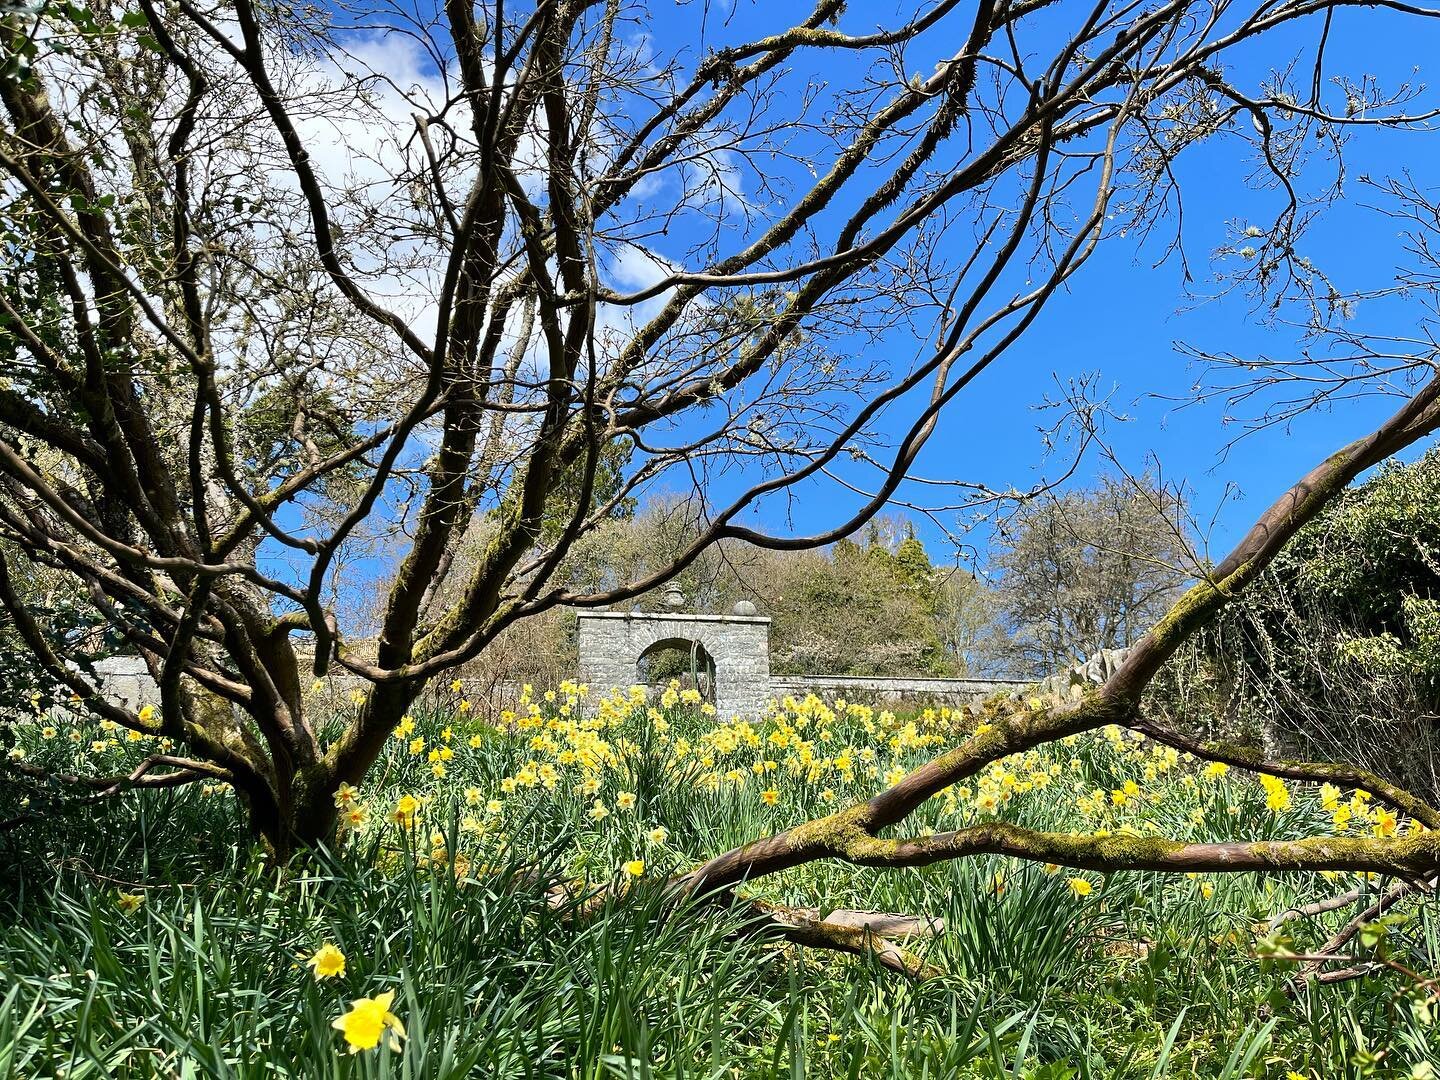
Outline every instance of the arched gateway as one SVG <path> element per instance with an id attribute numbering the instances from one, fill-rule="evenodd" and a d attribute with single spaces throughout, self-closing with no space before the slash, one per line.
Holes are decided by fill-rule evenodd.
<path id="1" fill-rule="evenodd" d="M 641 680 L 637 665 L 654 647 L 695 642 L 713 663 L 715 706 L 720 717 L 753 717 L 763 712 L 771 696 L 769 645 L 770 618 L 756 615 L 713 615 L 673 613 L 578 611 L 578 676 L 602 693 L 613 687 L 625 688 Z"/>

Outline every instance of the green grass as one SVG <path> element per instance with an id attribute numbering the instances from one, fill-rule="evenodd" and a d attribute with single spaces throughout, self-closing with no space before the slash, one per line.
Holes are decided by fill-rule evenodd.
<path id="1" fill-rule="evenodd" d="M 606 706 L 604 723 L 579 723 L 597 708 L 562 696 L 489 727 L 437 701 L 392 748 L 358 796 L 369 819 L 332 851 L 283 873 L 264 865 L 246 839 L 242 810 L 227 790 L 133 793 L 91 817 L 66 815 L 8 834 L 0 859 L 13 867 L 0 894 L 0 1079 L 44 1077 L 986 1077 L 1411 1077 L 1440 1064 L 1440 1045 L 1389 975 L 1286 994 L 1288 970 L 1255 958 L 1255 924 L 1294 904 L 1331 895 L 1356 883 L 1298 875 L 1176 877 L 1076 874 L 987 857 L 903 872 L 818 863 L 753 883 L 751 893 L 778 901 L 940 915 L 947 932 L 911 946 L 944 974 L 917 986 L 858 958 L 800 949 L 759 933 L 737 913 L 698 905 L 676 910 L 659 889 L 664 877 L 721 850 L 857 799 L 961 736 L 968 723 L 935 713 L 901 720 L 855 708 L 836 712 L 810 705 L 746 726 L 722 725 L 681 701 L 657 709 Z M 1307 835 L 1336 828 L 1317 791 L 1290 786 L 1291 805 L 1272 810 L 1260 785 L 1233 772 L 1217 779 L 1146 744 L 1094 736 L 1003 765 L 973 787 L 931 800 L 913 827 L 951 827 L 982 816 L 989 791 L 1007 820 L 1057 830 L 1130 829 L 1191 839 Z M 409 1036 L 399 1046 L 349 1053 L 332 1023 L 353 1000 L 389 991 Z M 36 723 L 20 730 L 30 761 L 111 770 L 146 748 L 124 742 L 92 751 L 93 730 L 77 743 Z M 1429 900 L 1407 907 L 1387 946 L 1410 967 L 1433 972 L 1440 928 Z M 616 881 L 635 857 L 646 867 L 633 893 L 586 919 L 551 895 Z M 345 952 L 345 974 L 318 982 L 303 963 L 325 941 Z M 1348 913 L 1290 925 L 1298 950 L 1320 943 Z M 402 794 L 423 800 L 408 830 L 388 818 Z M 1348 831 L 1376 827 L 1362 801 Z M 452 748 L 438 779 L 428 751 Z M 133 914 L 122 911 L 121 894 L 144 897 Z M 1091 882 L 1089 896 L 1075 896 L 1070 877 Z M 1115 805 L 1127 779 L 1141 792 Z"/>

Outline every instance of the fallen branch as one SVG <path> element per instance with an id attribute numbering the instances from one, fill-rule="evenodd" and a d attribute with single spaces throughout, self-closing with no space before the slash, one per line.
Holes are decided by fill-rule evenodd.
<path id="1" fill-rule="evenodd" d="M 1325 978 L 1325 974 L 1332 975 L 1336 973 L 1318 973 L 1323 963 L 1332 962 L 1360 931 L 1363 927 L 1381 917 L 1391 906 L 1423 886 L 1410 881 L 1398 881 L 1380 893 L 1374 902 L 1356 915 L 1325 942 L 1302 967 L 1300 974 L 1301 982 L 1317 977 L 1322 982 L 1345 981 L 1337 977 Z"/>
<path id="2" fill-rule="evenodd" d="M 1369 771 L 1349 764 L 1322 762 L 1297 762 L 1268 758 L 1258 750 L 1226 744 L 1202 742 L 1148 720 L 1140 719 L 1125 725 L 1150 739 L 1205 760 L 1218 762 L 1247 771 L 1310 783 L 1325 783 L 1365 790 L 1380 802 L 1423 823 L 1427 828 L 1440 829 L 1440 812 L 1415 795 Z"/>
<path id="3" fill-rule="evenodd" d="M 1348 968 L 1325 971 L 1314 976 L 1314 980 L 1323 984 L 1331 985 L 1364 977 L 1381 970 L 1391 970 L 1409 980 L 1414 988 L 1432 992 L 1440 978 L 1427 978 L 1410 968 L 1388 957 L 1379 956 L 1368 960 L 1350 956 L 1332 955 L 1321 953 L 1291 954 L 1284 958 L 1290 961 L 1319 966 L 1330 962 L 1344 962 L 1353 965 Z"/>
<path id="4" fill-rule="evenodd" d="M 1273 931 L 1294 920 L 1313 917 L 1350 906 L 1359 901 L 1367 891 L 1362 888 L 1355 888 L 1339 895 L 1309 904 L 1292 907 L 1276 914 L 1266 923 L 1268 930 Z"/>
<path id="5" fill-rule="evenodd" d="M 787 940 L 800 945 L 872 958 L 882 967 L 920 982 L 943 973 L 896 942 L 914 936 L 932 936 L 943 931 L 943 921 L 926 917 L 840 909 L 829 913 L 822 918 L 818 909 L 786 906 L 761 900 L 749 900 L 748 905 L 762 919 L 757 929 L 777 932 Z"/>
<path id="6" fill-rule="evenodd" d="M 862 930 L 881 938 L 892 940 L 941 935 L 945 928 L 944 920 L 938 917 L 846 909 L 837 909 L 827 912 L 817 908 L 797 907 L 755 901 L 772 911 L 784 912 L 787 917 L 809 919 L 844 928 Z"/>

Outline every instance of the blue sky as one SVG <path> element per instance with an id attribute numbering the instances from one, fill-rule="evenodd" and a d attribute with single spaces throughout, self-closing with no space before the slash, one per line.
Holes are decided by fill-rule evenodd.
<path id="1" fill-rule="evenodd" d="M 1184 196 L 1183 243 L 1194 278 L 1186 288 L 1178 258 L 1154 265 L 1173 229 L 1145 248 L 1126 236 L 1112 236 L 1011 350 L 950 406 L 914 471 L 921 476 L 1025 489 L 1065 469 L 1065 453 L 1046 459 L 1038 428 L 1052 422 L 1033 408 L 1061 382 L 1088 374 L 1126 420 L 1107 423 L 1107 440 L 1125 469 L 1140 473 L 1157 461 L 1167 482 L 1187 489 L 1198 522 L 1214 521 L 1207 552 L 1217 560 L 1267 504 L 1320 458 L 1370 428 L 1397 405 L 1394 398 L 1373 398 L 1310 414 L 1247 438 L 1223 461 L 1222 451 L 1244 428 L 1225 421 L 1222 401 L 1180 409 L 1200 372 L 1175 348 L 1178 341 L 1203 350 L 1251 355 L 1292 356 L 1297 336 L 1288 326 L 1264 324 L 1243 294 L 1217 296 L 1216 273 L 1235 264 L 1235 255 L 1215 259 L 1216 251 L 1235 240 L 1237 223 L 1270 224 L 1279 198 L 1246 182 L 1256 163 L 1249 148 L 1231 138 L 1188 149 L 1175 167 Z M 1409 173 L 1418 186 L 1440 196 L 1440 132 L 1353 129 L 1345 153 L 1349 178 L 1345 195 L 1309 230 L 1302 250 L 1344 290 L 1386 287 L 1405 258 L 1397 222 L 1368 207 L 1358 177 Z M 1434 80 L 1440 56 L 1440 22 L 1357 7 L 1337 12 L 1326 50 L 1326 73 L 1374 76 L 1387 90 Z M 693 65 L 710 47 L 778 32 L 809 10 L 808 4 L 734 0 L 732 5 L 656 2 L 626 26 L 630 42 Z M 833 484 L 813 484 L 796 490 L 797 498 L 754 508 L 741 521 L 769 532 L 810 534 L 846 519 L 856 500 Z M 1264 48 L 1231 56 L 1227 74 L 1242 88 L 1255 92 L 1263 75 L 1309 53 L 1321 24 L 1313 18 L 1264 39 Z M 363 35 L 354 41 L 402 84 L 434 75 L 402 39 Z M 894 23 L 919 0 L 853 0 L 840 21 L 840 29 L 859 34 Z M 1360 305 L 1351 323 L 1356 330 L 1415 332 L 1419 304 L 1390 301 Z M 1061 0 L 1026 45 L 1044 53 L 1090 6 Z M 964 524 L 955 514 L 941 514 L 939 524 L 911 514 L 937 562 L 954 557 L 945 535 Z M 677 260 L 704 223 L 693 219 L 668 238 L 646 237 L 659 256 Z M 906 60 L 924 73 L 959 45 L 957 33 L 944 33 Z M 756 477 L 734 469 L 718 478 L 708 491 L 712 504 L 722 504 Z M 898 330 L 887 335 L 881 347 L 902 366 L 924 343 Z M 819 74 L 831 88 L 854 85 L 858 73 L 828 61 Z M 1093 453 L 1076 471 L 1074 483 L 1090 483 L 1107 465 Z M 726 221 L 725 253 L 746 240 L 744 223 Z M 802 186 L 809 176 L 782 161 L 774 166 Z M 1329 180 L 1333 164 L 1316 157 L 1316 184 Z M 984 552 L 984 527 L 964 535 L 967 544 Z M 974 10 L 966 6 L 953 16 L 954 27 L 966 28 Z M 835 149 L 816 143 L 817 166 L 824 168 Z M 864 486 L 875 476 L 851 467 L 841 471 Z M 909 489 L 916 501 L 934 501 L 934 490 Z M 1437 95 L 1426 92 L 1413 109 L 1434 105 Z M 1343 99 L 1332 85 L 1325 100 L 1333 108 Z M 856 203 L 838 200 L 833 212 L 845 215 Z M 796 134 L 796 148 L 805 149 L 808 135 Z M 771 221 L 762 209 L 753 229 Z"/>
<path id="2" fill-rule="evenodd" d="M 1174 347 L 1179 340 L 1204 350 L 1292 356 L 1297 334 L 1284 325 L 1266 325 L 1239 294 L 1204 300 L 1219 290 L 1211 276 L 1226 263 L 1212 256 L 1233 238 L 1233 222 L 1270 221 L 1278 198 L 1245 183 L 1253 162 L 1233 140 L 1189 150 L 1177 167 L 1185 199 L 1183 238 L 1194 280 L 1187 289 L 1177 259 L 1153 266 L 1161 251 L 1118 236 L 1109 241 L 1046 310 L 1015 348 L 951 406 L 915 471 L 929 477 L 957 477 L 1024 489 L 1062 467 L 1058 456 L 1046 462 L 1037 426 L 1051 422 L 1032 408 L 1060 380 L 1091 372 L 1128 422 L 1108 424 L 1108 438 L 1124 467 L 1139 472 L 1156 459 L 1167 480 L 1190 489 L 1196 518 L 1216 523 L 1209 542 L 1217 559 L 1264 506 L 1326 453 L 1366 431 L 1398 404 L 1393 397 L 1354 401 L 1248 437 L 1222 460 L 1222 450 L 1244 427 L 1227 423 L 1222 401 L 1179 409 L 1200 371 Z M 1440 193 L 1440 132 L 1355 129 L 1345 153 L 1348 179 L 1345 200 L 1329 209 L 1307 236 L 1303 251 L 1345 290 L 1389 285 L 1404 255 L 1397 222 L 1359 204 L 1377 201 L 1355 182 L 1362 173 L 1378 178 L 1407 171 L 1420 186 Z M 1440 62 L 1440 27 L 1390 13 L 1351 8 L 1337 13 L 1327 49 L 1327 73 L 1372 74 L 1386 87 L 1433 80 Z M 777 530 L 809 531 L 836 521 L 850 501 L 832 488 L 815 487 L 792 507 L 789 524 L 772 508 L 761 508 L 748 519 Z M 1270 39 L 1265 52 L 1240 58 L 1240 86 L 1312 42 L 1320 24 L 1311 19 L 1286 36 Z M 775 8 L 739 0 L 727 22 L 709 11 L 715 41 L 775 30 Z M 1350 325 L 1359 330 L 1413 332 L 1420 310 L 1414 305 L 1388 301 L 1359 306 Z M 894 3 L 852 3 L 840 25 L 856 33 L 896 16 Z M 921 519 L 920 531 L 939 558 L 946 548 L 942 529 Z M 1093 454 L 1078 471 L 1076 483 L 1090 481 L 1106 465 Z M 656 39 L 667 39 L 672 29 L 662 21 L 653 28 Z M 1316 160 L 1317 174 L 1333 166 Z M 983 530 L 968 538 L 983 545 Z"/>

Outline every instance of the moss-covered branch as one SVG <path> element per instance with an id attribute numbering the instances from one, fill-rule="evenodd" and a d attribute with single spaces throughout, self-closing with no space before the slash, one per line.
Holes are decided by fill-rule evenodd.
<path id="1" fill-rule="evenodd" d="M 995 854 L 1072 868 L 1108 872 L 1132 870 L 1223 873 L 1253 871 L 1329 871 L 1374 872 L 1392 876 L 1414 877 L 1434 872 L 1440 865 L 1440 835 L 1428 832 L 1388 838 L 1320 836 L 1291 841 L 1189 843 L 1158 837 L 1119 835 L 1076 835 L 1028 830 L 1002 821 L 932 835 L 900 839 L 883 839 L 849 833 L 836 836 L 832 856 L 858 865 L 888 867 L 917 866 L 974 855 Z"/>
<path id="2" fill-rule="evenodd" d="M 1354 869 L 1426 875 L 1437 869 L 1435 842 L 1429 836 L 1366 840 L 1321 838 L 1281 843 L 1190 845 L 1146 838 L 1076 837 L 1028 832 L 997 824 L 908 840 L 885 839 L 879 834 L 904 820 L 930 798 L 1001 758 L 1110 724 L 1139 727 L 1138 709 L 1143 693 L 1162 666 L 1183 643 L 1248 586 L 1307 522 L 1362 472 L 1440 427 L 1440 379 L 1431 379 L 1379 428 L 1325 458 L 1276 500 L 1214 571 L 1184 594 L 1128 654 L 1124 662 L 1103 684 L 1077 701 L 1059 703 L 994 701 L 993 714 L 968 738 L 867 801 L 732 850 L 705 862 L 677 882 L 688 892 L 723 888 L 822 858 L 838 858 L 864 865 L 915 865 L 973 854 L 1002 853 L 1080 868 L 1168 870 Z M 1320 764 L 1264 763 L 1238 750 L 1216 760 L 1296 779 L 1353 783 L 1433 829 L 1440 821 L 1440 814 L 1417 797 L 1362 770 Z M 1218 752 L 1193 742 L 1183 748 L 1212 757 Z M 1185 737 L 1163 731 L 1171 746 Z"/>
<path id="3" fill-rule="evenodd" d="M 1205 760 L 1220 762 L 1247 771 L 1316 784 L 1327 783 L 1364 790 L 1374 796 L 1375 800 L 1415 819 L 1430 829 L 1440 830 L 1440 812 L 1419 797 L 1367 770 L 1349 764 L 1325 762 L 1298 762 L 1267 758 L 1260 750 L 1227 743 L 1202 742 L 1147 720 L 1137 720 L 1126 726 L 1153 740 Z"/>
<path id="4" fill-rule="evenodd" d="M 930 936 L 937 932 L 937 920 L 920 917 L 853 911 L 834 911 L 824 916 L 816 909 L 793 907 L 752 899 L 747 904 L 758 917 L 757 928 L 778 934 L 786 940 L 806 946 L 871 958 L 882 967 L 916 980 L 924 980 L 940 973 L 937 969 L 895 941 L 915 936 Z"/>

